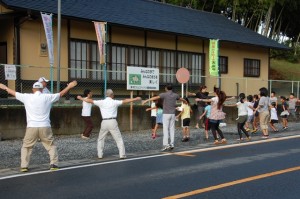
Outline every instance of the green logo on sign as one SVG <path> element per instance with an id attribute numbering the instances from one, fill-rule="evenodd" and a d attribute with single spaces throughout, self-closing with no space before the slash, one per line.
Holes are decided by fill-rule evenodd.
<path id="1" fill-rule="evenodd" d="M 129 74 L 129 84 L 132 85 L 141 85 L 141 74 Z"/>

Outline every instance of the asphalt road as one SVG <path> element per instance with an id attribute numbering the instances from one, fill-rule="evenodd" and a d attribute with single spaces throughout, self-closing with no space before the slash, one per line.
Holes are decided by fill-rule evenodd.
<path id="1" fill-rule="evenodd" d="M 233 199 L 237 198 L 250 199 L 267 199 L 296 199 L 300 198 L 300 158 L 299 136 L 273 139 L 263 141 L 256 141 L 243 144 L 226 145 L 205 149 L 197 149 L 183 152 L 163 153 L 157 155 L 105 162 L 64 168 L 54 172 L 44 171 L 0 178 L 0 197 L 4 199 L 25 198 L 56 198 L 73 198 L 123 198 L 163 198 L 173 196 L 177 198 L 208 198 Z"/>

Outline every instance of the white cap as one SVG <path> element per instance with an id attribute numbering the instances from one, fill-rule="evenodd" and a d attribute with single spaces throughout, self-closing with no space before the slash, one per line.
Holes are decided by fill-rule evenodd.
<path id="1" fill-rule="evenodd" d="M 33 88 L 43 89 L 43 87 L 42 83 L 38 82 L 36 82 L 33 84 Z"/>
<path id="2" fill-rule="evenodd" d="M 49 82 L 49 80 L 44 77 L 40 77 L 38 80 L 38 82 Z"/>

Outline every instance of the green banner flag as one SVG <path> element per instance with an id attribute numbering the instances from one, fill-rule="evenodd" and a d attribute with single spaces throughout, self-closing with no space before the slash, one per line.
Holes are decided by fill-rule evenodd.
<path id="1" fill-rule="evenodd" d="M 219 49 L 218 42 L 219 40 L 212 39 L 210 40 L 209 51 L 209 67 L 210 75 L 213 76 L 219 76 Z"/>

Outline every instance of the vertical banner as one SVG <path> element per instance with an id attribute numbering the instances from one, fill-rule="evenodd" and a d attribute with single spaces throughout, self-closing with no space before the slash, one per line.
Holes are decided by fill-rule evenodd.
<path id="1" fill-rule="evenodd" d="M 48 14 L 44 13 L 41 12 L 41 14 L 45 31 L 47 42 L 49 58 L 49 62 L 52 67 L 54 63 L 53 42 L 53 38 L 52 21 L 52 14 Z"/>
<path id="2" fill-rule="evenodd" d="M 211 76 L 219 76 L 219 46 L 218 44 L 219 40 L 212 39 L 210 40 L 209 49 L 209 71 Z"/>
<path id="3" fill-rule="evenodd" d="M 106 22 L 94 22 L 95 30 L 96 30 L 96 34 L 98 42 L 99 53 L 100 57 L 100 64 L 104 64 L 106 62 L 105 58 L 106 52 L 105 54 L 106 48 Z"/>
<path id="4" fill-rule="evenodd" d="M 103 72 L 104 80 L 104 90 L 103 93 L 105 98 L 105 95 L 107 87 L 107 74 L 106 57 L 106 31 L 107 23 L 105 22 L 94 22 L 95 29 L 98 42 L 99 53 L 100 57 L 100 64 L 103 64 L 103 68 L 104 68 Z"/>

